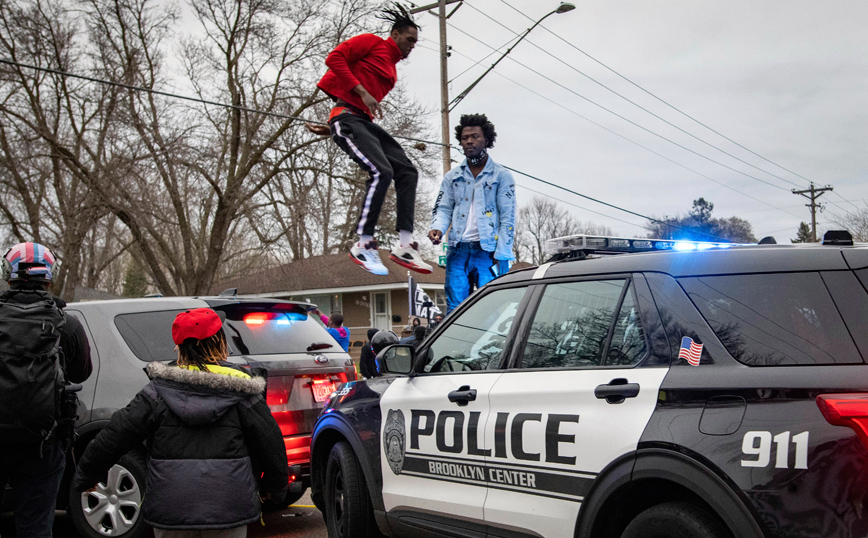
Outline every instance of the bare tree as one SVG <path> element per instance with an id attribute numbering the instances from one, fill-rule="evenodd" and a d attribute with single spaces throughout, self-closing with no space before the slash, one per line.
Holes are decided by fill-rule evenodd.
<path id="1" fill-rule="evenodd" d="M 353 235 L 355 215 L 365 176 L 329 142 L 306 132 L 296 116 L 325 117 L 329 104 L 316 87 L 327 51 L 366 23 L 376 6 L 364 0 L 331 1 L 325 6 L 315 0 L 280 1 L 185 0 L 199 28 L 176 41 L 179 10 L 172 4 L 149 0 L 0 0 L 0 55 L 23 64 L 90 75 L 127 86 L 100 84 L 17 66 L 0 69 L 0 195 L 0 228 L 10 238 L 40 240 L 59 250 L 65 261 L 58 286 L 72 291 L 80 282 L 119 289 L 131 257 L 145 269 L 153 285 L 165 295 L 205 293 L 216 279 L 247 270 L 249 263 L 266 264 L 336 251 Z M 420 108 L 398 90 L 391 97 L 402 102 L 389 111 L 392 131 L 422 137 Z M 131 87 L 171 92 L 179 85 L 205 101 L 227 103 L 232 107 L 195 104 Z M 185 76 L 180 83 L 168 65 L 167 56 L 174 51 Z M 416 153 L 423 171 L 434 148 Z"/>
<path id="2" fill-rule="evenodd" d="M 542 263 L 547 257 L 545 246 L 546 241 L 553 238 L 577 234 L 612 235 L 611 229 L 605 226 L 596 224 L 590 221 L 584 223 L 580 220 L 573 217 L 570 212 L 560 206 L 553 200 L 536 196 L 528 204 L 521 207 L 518 213 L 515 238 L 515 251 L 517 260 L 538 264 Z"/>
<path id="3" fill-rule="evenodd" d="M 848 212 L 843 214 L 832 214 L 830 219 L 838 228 L 848 230 L 853 237 L 854 241 L 863 242 L 868 242 L 868 204 L 864 207 L 856 209 L 852 212 Z"/>
<path id="4" fill-rule="evenodd" d="M 118 165 L 106 143 L 113 130 L 110 118 L 117 99 L 117 89 L 74 83 L 61 76 L 18 66 L 4 66 L 0 72 L 0 186 L 3 192 L 0 208 L 8 231 L 8 239 L 39 241 L 55 249 L 64 261 L 53 286 L 64 299 L 72 299 L 77 285 L 90 275 L 101 275 L 125 248 L 123 235 L 103 233 L 114 225 L 106 218 L 111 212 L 99 194 L 100 182 Z M 85 62 L 75 13 L 60 1 L 3 1 L 0 10 L 0 55 L 23 64 L 66 70 L 84 69 Z"/>

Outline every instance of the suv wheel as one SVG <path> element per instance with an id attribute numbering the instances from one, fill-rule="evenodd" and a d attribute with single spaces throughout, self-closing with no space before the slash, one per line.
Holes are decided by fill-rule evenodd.
<path id="1" fill-rule="evenodd" d="M 633 519 L 622 534 L 620 538 L 730 538 L 730 534 L 720 522 L 700 507 L 686 502 L 671 502 L 654 506 L 645 510 Z"/>
<path id="2" fill-rule="evenodd" d="M 143 457 L 137 453 L 130 453 L 125 455 L 109 470 L 106 482 L 98 484 L 93 492 L 75 492 L 71 483 L 69 493 L 69 513 L 74 524 L 81 535 L 87 538 L 120 537 L 127 538 L 138 538 L 146 531 L 141 512 L 141 503 L 144 496 L 147 468 Z"/>
<path id="3" fill-rule="evenodd" d="M 342 440 L 334 446 L 330 452 L 326 467 L 324 495 L 325 507 L 325 517 L 329 538 L 371 538 L 381 536 L 374 520 L 373 511 L 362 470 L 349 444 Z"/>

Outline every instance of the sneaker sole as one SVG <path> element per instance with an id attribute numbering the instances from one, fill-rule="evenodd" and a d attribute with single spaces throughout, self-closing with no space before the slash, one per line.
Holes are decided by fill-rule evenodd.
<path id="1" fill-rule="evenodd" d="M 390 254 L 390 260 L 399 265 L 422 274 L 431 274 L 433 270 L 421 268 L 414 264 L 406 261 L 394 255 Z"/>
<path id="2" fill-rule="evenodd" d="M 376 273 L 372 271 L 361 261 L 356 258 L 350 253 L 349 256 L 353 262 L 360 266 L 365 270 L 372 274 L 376 275 L 377 276 L 388 276 L 388 271 L 384 274 L 382 274 Z"/>

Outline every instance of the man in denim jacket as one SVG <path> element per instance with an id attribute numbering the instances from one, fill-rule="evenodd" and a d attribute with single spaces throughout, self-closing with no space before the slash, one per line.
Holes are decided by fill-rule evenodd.
<path id="1" fill-rule="evenodd" d="M 447 297 L 447 314 L 468 297 L 474 286 L 480 287 L 509 270 L 513 247 L 515 218 L 515 182 L 510 172 L 493 161 L 486 151 L 494 145 L 497 136 L 494 126 L 484 114 L 462 115 L 455 132 L 466 158 L 462 164 L 445 175 L 434 206 L 432 228 L 427 235 L 434 245 L 438 244 L 451 225 L 449 233 L 445 289 Z"/>

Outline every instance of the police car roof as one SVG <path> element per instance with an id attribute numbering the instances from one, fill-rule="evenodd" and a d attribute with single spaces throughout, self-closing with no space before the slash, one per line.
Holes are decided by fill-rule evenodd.
<path id="1" fill-rule="evenodd" d="M 823 245 L 816 243 L 810 244 L 754 245 L 699 251 L 669 251 L 603 255 L 592 254 L 584 259 L 571 259 L 552 262 L 541 276 L 543 266 L 512 272 L 497 279 L 496 283 L 516 282 L 542 278 L 639 272 L 661 272 L 677 277 L 726 274 L 860 269 L 868 267 L 868 244 L 858 244 L 851 246 Z"/>

